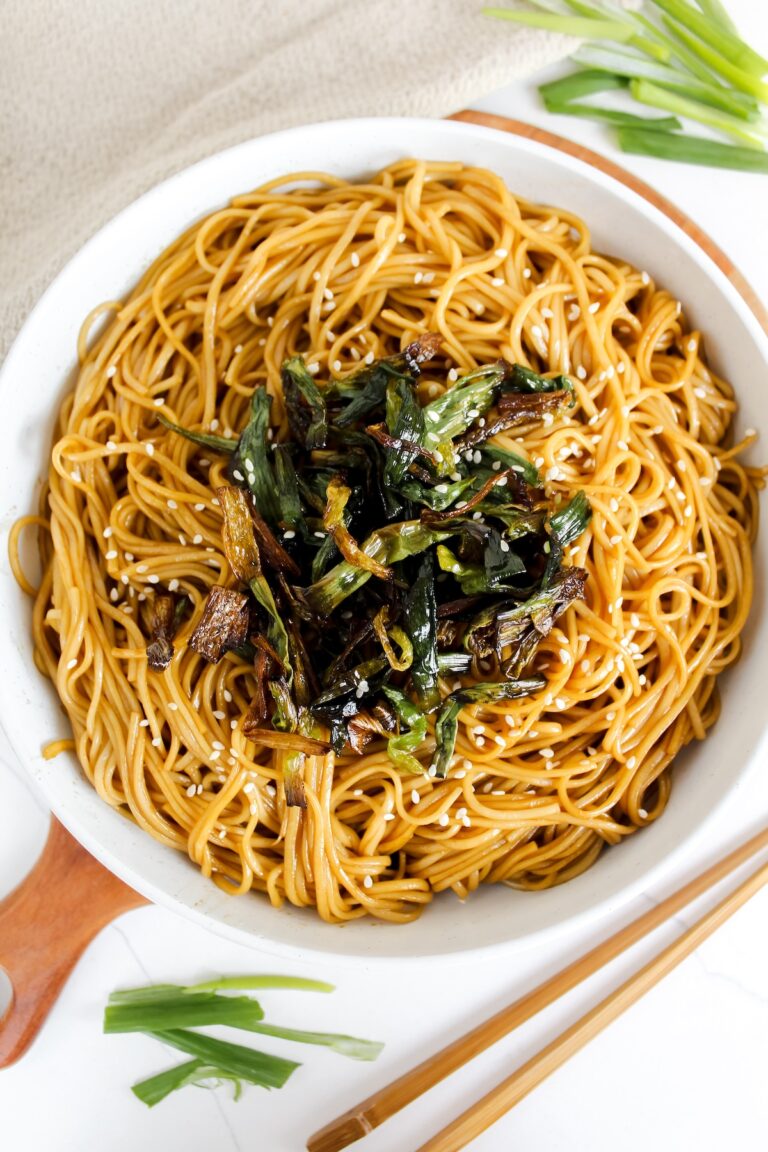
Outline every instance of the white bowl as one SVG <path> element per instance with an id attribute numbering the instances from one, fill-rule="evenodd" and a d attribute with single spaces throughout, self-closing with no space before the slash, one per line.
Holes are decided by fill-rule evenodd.
<path id="1" fill-rule="evenodd" d="M 568 208 L 587 219 L 596 249 L 627 258 L 677 295 L 705 335 L 710 360 L 736 387 L 740 404 L 739 424 L 768 431 L 764 391 L 768 342 L 750 309 L 718 267 L 685 232 L 638 194 L 587 163 L 540 143 L 469 124 L 411 119 L 347 120 L 298 128 L 245 143 L 195 165 L 144 195 L 92 238 L 51 285 L 21 330 L 0 374 L 0 483 L 3 537 L 16 517 L 35 508 L 40 484 L 46 473 L 53 421 L 61 396 L 70 387 L 78 327 L 96 303 L 125 294 L 156 255 L 193 221 L 243 191 L 279 175 L 299 170 L 325 170 L 352 179 L 406 155 L 484 165 L 503 176 L 512 190 L 526 198 Z M 449 893 L 435 900 L 416 923 L 401 927 L 360 920 L 343 927 L 324 924 L 311 911 L 272 908 L 262 896 L 227 897 L 202 877 L 185 856 L 159 844 L 100 800 L 69 753 L 44 761 L 40 746 L 68 730 L 55 691 L 34 668 L 30 636 L 30 604 L 15 584 L 4 559 L 0 579 L 0 634 L 4 637 L 0 720 L 26 774 L 35 782 L 58 817 L 89 851 L 138 891 L 240 942 L 286 956 L 316 952 L 369 960 L 451 955 L 519 943 L 615 905 L 639 889 L 707 821 L 758 756 L 768 725 L 764 696 L 768 626 L 763 589 L 768 532 L 758 542 L 756 596 L 742 660 L 722 678 L 723 715 L 705 742 L 687 750 L 677 762 L 671 801 L 662 819 L 618 847 L 605 851 L 592 870 L 563 886 L 537 894 L 487 886 L 462 905 Z"/>

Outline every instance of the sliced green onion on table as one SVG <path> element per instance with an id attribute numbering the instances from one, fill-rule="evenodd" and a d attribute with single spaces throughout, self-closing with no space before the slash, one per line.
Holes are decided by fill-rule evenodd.
<path id="1" fill-rule="evenodd" d="M 222 1025 L 291 1042 L 325 1047 L 348 1058 L 366 1061 L 376 1060 L 383 1047 L 381 1043 L 339 1033 L 331 1033 L 292 1028 L 265 1022 L 262 1004 L 247 995 L 227 996 L 228 991 L 248 991 L 273 989 L 330 992 L 334 987 L 324 982 L 296 977 L 249 975 L 219 978 L 190 986 L 162 984 L 116 991 L 110 995 L 104 1018 L 104 1033 L 142 1032 L 193 1058 L 134 1084 L 132 1091 L 146 1106 L 153 1107 L 171 1093 L 187 1086 L 211 1087 L 226 1082 L 232 1083 L 237 1100 L 244 1084 L 281 1089 L 300 1063 L 242 1045 L 230 1043 L 197 1031 L 201 1026 Z"/>
<path id="2" fill-rule="evenodd" d="M 613 0 L 530 0 L 537 10 L 490 6 L 482 10 L 489 17 L 574 37 L 581 42 L 570 55 L 580 70 L 538 89 L 548 112 L 602 121 L 615 128 L 621 150 L 660 159 L 760 173 L 768 171 L 765 161 L 768 130 L 764 107 L 768 102 L 768 60 L 746 43 L 739 35 L 721 0 L 648 0 L 642 7 L 629 9 Z M 654 116 L 589 102 L 593 94 L 613 91 L 641 106 L 667 112 L 667 116 Z M 691 135 L 688 120 L 737 141 L 730 144 L 714 136 Z"/>

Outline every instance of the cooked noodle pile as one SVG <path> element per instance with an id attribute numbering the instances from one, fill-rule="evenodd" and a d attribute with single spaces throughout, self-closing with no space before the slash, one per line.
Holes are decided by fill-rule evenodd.
<path id="1" fill-rule="evenodd" d="M 263 186 L 193 226 L 160 256 L 127 299 L 97 308 L 82 328 L 77 385 L 62 406 L 41 517 L 20 522 L 11 549 L 25 523 L 41 523 L 44 575 L 34 604 L 37 663 L 54 682 L 71 721 L 79 763 L 100 795 L 158 839 L 183 851 L 226 891 L 264 891 L 272 902 L 315 906 L 324 919 L 339 922 L 367 914 L 406 922 L 444 888 L 464 897 L 484 881 L 541 889 L 582 873 L 603 849 L 661 816 L 670 794 L 672 759 L 687 742 L 703 738 L 720 711 L 715 677 L 737 657 L 752 594 L 751 542 L 756 528 L 759 475 L 741 465 L 727 435 L 736 409 L 732 389 L 707 367 L 701 338 L 672 296 L 626 262 L 594 253 L 583 220 L 515 197 L 495 174 L 461 165 L 407 160 L 358 185 L 310 172 Z M 568 562 L 588 569 L 586 601 L 573 604 L 539 647 L 532 667 L 549 681 L 545 691 L 529 698 L 464 707 L 453 764 L 445 780 L 399 773 L 382 749 L 358 756 L 306 758 L 306 810 L 285 807 L 278 753 L 245 740 L 239 725 L 254 696 L 253 667 L 232 653 L 211 665 L 185 645 L 213 583 L 235 584 L 223 553 L 215 486 L 226 483 L 225 461 L 160 426 L 159 413 L 184 426 L 234 435 L 246 424 L 251 391 L 264 384 L 273 395 L 274 439 L 287 433 L 278 372 L 283 358 L 300 352 L 321 376 L 346 374 L 366 359 L 391 354 L 427 330 L 445 338 L 434 381 L 427 367 L 418 389 L 423 402 L 443 390 L 440 381 L 498 357 L 571 376 L 579 403 L 566 416 L 504 435 L 499 441 L 538 464 L 550 492 L 586 491 L 594 512 L 590 527 L 569 551 Z M 145 612 L 161 589 L 184 592 L 192 602 L 166 672 L 147 669 Z M 106 316 L 100 336 L 88 343 L 89 327 Z M 428 765 L 432 744 L 428 740 L 418 755 Z"/>

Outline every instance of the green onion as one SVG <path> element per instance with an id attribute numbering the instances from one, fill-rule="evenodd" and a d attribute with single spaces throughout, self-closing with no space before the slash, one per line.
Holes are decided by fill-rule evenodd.
<path id="1" fill-rule="evenodd" d="M 715 71 L 727 80 L 737 89 L 755 97 L 763 102 L 768 102 L 768 84 L 734 64 L 719 52 L 692 36 L 687 29 L 664 16 L 664 22 L 682 42 L 703 60 L 711 71 Z"/>
<path id="2" fill-rule="evenodd" d="M 132 1032 L 139 1031 L 152 1032 L 183 1028 L 193 1028 L 208 1025 L 227 1025 L 250 1030 L 263 1019 L 264 1013 L 259 1003 L 248 997 L 225 997 L 210 993 L 204 993 L 193 995 L 184 993 L 169 999 L 130 1004 L 109 1004 L 105 1010 L 104 1033 Z"/>
<path id="3" fill-rule="evenodd" d="M 754 149 L 730 145 L 702 137 L 687 135 L 665 135 L 661 133 L 634 128 L 621 128 L 619 132 L 619 144 L 623 152 L 663 159 L 677 160 L 691 164 L 768 174 L 768 154 Z"/>
<path id="4" fill-rule="evenodd" d="M 578 50 L 571 59 L 593 70 L 602 70 L 614 75 L 630 78 L 647 79 L 690 98 L 716 107 L 747 120 L 759 119 L 759 108 L 756 100 L 740 92 L 731 90 L 713 83 L 706 85 L 678 70 L 647 61 L 618 49 L 605 48 L 601 45 L 587 46 Z"/>
<path id="5" fill-rule="evenodd" d="M 654 5 L 682 24 L 702 40 L 713 47 L 738 67 L 751 74 L 759 77 L 768 73 L 768 61 L 720 23 L 715 23 L 683 0 L 653 0 Z"/>
<path id="6" fill-rule="evenodd" d="M 153 1107 L 174 1091 L 189 1085 L 203 1086 L 206 1081 L 222 1082 L 229 1079 L 234 1085 L 234 1099 L 239 1099 L 242 1088 L 241 1078 L 228 1074 L 218 1067 L 209 1065 L 199 1059 L 193 1059 L 132 1085 L 132 1092 L 149 1107 Z"/>
<path id="7" fill-rule="evenodd" d="M 763 141 L 756 135 L 746 130 L 738 119 L 672 93 L 646 80 L 632 80 L 630 87 L 633 96 L 638 102 L 696 120 L 708 126 L 719 129 L 744 142 L 749 147 L 760 149 L 764 147 Z"/>
<path id="8" fill-rule="evenodd" d="M 237 441 L 207 433 L 190 430 L 172 422 L 160 413 L 157 418 L 161 424 L 171 431 L 199 445 L 220 453 L 233 454 L 237 447 Z"/>
<path id="9" fill-rule="evenodd" d="M 631 26 L 616 20 L 603 20 L 574 17 L 552 13 L 539 13 L 491 7 L 482 9 L 483 14 L 527 26 L 584 39 L 619 41 L 626 41 L 632 39 L 634 31 Z"/>
<path id="10" fill-rule="evenodd" d="M 220 977 L 213 980 L 179 988 L 183 994 L 194 994 L 211 991 L 277 989 L 311 991 L 330 993 L 334 991 L 335 985 L 326 982 L 294 976 L 264 975 L 262 976 L 246 976 Z"/>
<path id="11" fill-rule="evenodd" d="M 281 1088 L 299 1065 L 298 1063 L 242 1046 L 215 1039 L 199 1033 L 178 1029 L 149 1032 L 157 1039 L 179 1050 L 204 1061 L 213 1067 L 221 1069 L 225 1074 L 246 1080 L 250 1083 L 267 1088 Z"/>
<path id="12" fill-rule="evenodd" d="M 340 1054 L 356 1060 L 371 1061 L 377 1059 L 384 1047 L 383 1043 L 366 1040 L 341 1034 L 316 1032 L 289 1028 L 267 1024 L 257 1024 L 247 1030 L 304 1044 L 324 1046 Z"/>
<path id="13" fill-rule="evenodd" d="M 423 744 L 427 731 L 427 720 L 421 708 L 412 703 L 401 691 L 385 684 L 382 690 L 394 708 L 401 726 L 401 731 L 387 740 L 387 753 L 391 761 L 400 769 L 416 774 L 423 773 L 423 764 L 412 754 Z M 438 655 L 438 667 L 440 667 L 440 659 Z"/>

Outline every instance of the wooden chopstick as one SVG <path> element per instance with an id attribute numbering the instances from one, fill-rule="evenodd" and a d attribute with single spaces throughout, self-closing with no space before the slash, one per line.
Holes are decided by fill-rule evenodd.
<path id="1" fill-rule="evenodd" d="M 344 1113 L 312 1135 L 307 1142 L 308 1152 L 337 1152 L 358 1140 L 478 1054 L 486 1049 L 605 965 L 728 875 L 742 864 L 768 845 L 768 827 L 651 909 L 528 993 Z"/>
<path id="2" fill-rule="evenodd" d="M 419 1148 L 416 1152 L 458 1152 L 490 1126 L 647 992 L 689 955 L 768 881 L 768 862 L 759 868 L 743 883 L 653 959 L 552 1042 Z"/>

